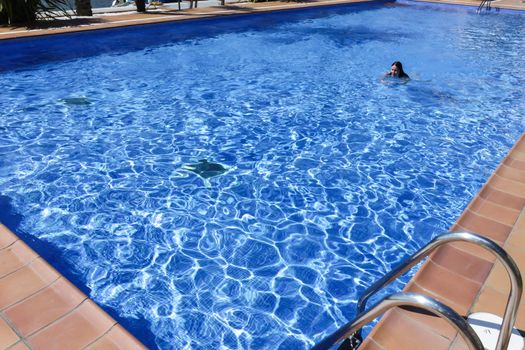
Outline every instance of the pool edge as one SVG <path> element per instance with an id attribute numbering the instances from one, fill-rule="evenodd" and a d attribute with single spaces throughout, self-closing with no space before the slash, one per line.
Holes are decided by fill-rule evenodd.
<path id="1" fill-rule="evenodd" d="M 66 349 L 82 348 L 91 349 L 146 349 L 146 347 L 96 304 L 50 265 L 8 228 L 0 223 L 0 301 L 0 348 L 31 349 L 35 348 L 47 349 L 60 347 Z"/>
<path id="2" fill-rule="evenodd" d="M 328 7 L 357 4 L 376 3 L 384 3 L 395 2 L 395 0 L 310 0 L 310 2 L 286 2 L 280 1 L 249 3 L 241 3 L 224 7 L 217 6 L 204 8 L 197 8 L 178 11 L 168 10 L 157 12 L 136 13 L 112 16 L 105 16 L 93 17 L 92 19 L 101 22 L 78 25 L 71 25 L 66 21 L 61 26 L 53 27 L 46 29 L 24 29 L 20 27 L 4 27 L 0 26 L 0 43 L 5 40 L 46 36 L 61 34 L 100 30 L 125 27 L 157 24 L 162 23 L 192 21 L 223 17 L 230 17 L 264 13 L 271 12 L 290 11 L 320 7 Z"/>
<path id="3" fill-rule="evenodd" d="M 397 2 L 401 4 L 422 4 L 478 8 L 480 0 L 309 0 L 309 2 L 287 2 L 279 1 L 251 3 L 251 2 L 232 4 L 223 7 L 217 6 L 184 10 L 160 10 L 156 12 L 152 11 L 144 13 L 128 13 L 112 16 L 94 16 L 87 19 L 83 17 L 84 24 L 77 24 L 73 21 L 64 21 L 58 26 L 52 26 L 48 28 L 30 29 L 19 27 L 0 26 L 0 43 L 4 40 L 35 37 L 63 34 L 132 26 L 171 22 L 199 20 L 213 18 L 254 14 L 268 12 L 285 11 L 318 7 L 324 7 L 365 3 L 380 3 Z M 517 11 L 525 11 L 525 3 L 520 0 L 491 0 L 491 6 L 496 12 L 500 10 Z"/>
<path id="4" fill-rule="evenodd" d="M 481 248 L 463 243 L 455 243 L 448 247 L 439 248 L 417 271 L 404 290 L 428 295 L 450 306 L 463 317 L 475 312 L 488 312 L 502 316 L 507 301 L 510 283 L 503 267 L 491 254 Z M 516 262 L 521 271 L 525 271 L 525 253 L 522 249 L 525 245 L 525 132 L 513 146 L 452 226 L 449 231 L 464 231 L 476 233 L 493 240 L 505 249 Z M 404 310 L 397 308 L 386 313 L 372 330 L 359 349 L 390 349 L 419 350 L 423 340 L 429 349 L 449 349 L 454 350 L 467 349 L 465 344 L 455 330 L 443 320 L 411 310 Z M 518 312 L 516 327 L 525 330 L 525 310 L 522 306 Z"/>

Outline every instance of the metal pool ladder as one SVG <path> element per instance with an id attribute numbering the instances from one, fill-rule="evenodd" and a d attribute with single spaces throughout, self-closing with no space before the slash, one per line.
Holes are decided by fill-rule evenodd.
<path id="1" fill-rule="evenodd" d="M 344 340 L 337 350 L 344 350 L 357 349 L 361 342 L 361 331 L 362 327 L 391 308 L 398 306 L 410 306 L 423 309 L 443 318 L 452 326 L 457 329 L 466 342 L 470 349 L 483 350 L 483 345 L 472 328 L 464 319 L 448 306 L 430 297 L 414 293 L 397 293 L 386 297 L 365 311 L 366 304 L 369 298 L 381 288 L 389 284 L 429 255 L 436 249 L 442 245 L 454 242 L 465 242 L 474 244 L 486 249 L 496 256 L 505 268 L 509 276 L 510 282 L 510 291 L 505 310 L 500 332 L 496 346 L 496 350 L 503 350 L 507 348 L 516 318 L 522 291 L 522 280 L 520 272 L 514 261 L 508 253 L 493 241 L 477 234 L 462 232 L 442 234 L 434 239 L 394 269 L 370 286 L 359 299 L 357 306 L 357 315 L 354 320 L 344 325 L 314 346 L 311 350 L 327 350 Z"/>
<path id="2" fill-rule="evenodd" d="M 491 2 L 494 0 L 481 0 L 481 2 L 476 12 L 479 14 L 483 9 L 485 7 L 487 11 L 490 11 L 491 9 Z"/>

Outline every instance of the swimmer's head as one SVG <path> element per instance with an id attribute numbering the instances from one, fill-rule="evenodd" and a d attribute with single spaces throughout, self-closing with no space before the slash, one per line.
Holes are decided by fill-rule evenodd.
<path id="1" fill-rule="evenodd" d="M 410 79 L 408 75 L 404 72 L 401 62 L 397 61 L 396 61 L 392 63 L 390 71 L 385 74 L 388 76 L 404 79 Z"/>
<path id="2" fill-rule="evenodd" d="M 405 74 L 403 70 L 402 63 L 398 61 L 395 61 L 391 66 L 390 75 L 396 77 L 400 77 L 404 75 Z"/>

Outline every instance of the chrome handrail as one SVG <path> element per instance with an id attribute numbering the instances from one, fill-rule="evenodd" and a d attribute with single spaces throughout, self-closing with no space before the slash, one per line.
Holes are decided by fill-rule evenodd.
<path id="1" fill-rule="evenodd" d="M 443 318 L 460 333 L 461 333 L 470 350 L 484 350 L 483 345 L 470 325 L 459 315 L 454 310 L 442 303 L 428 296 L 415 293 L 397 293 L 386 297 L 373 306 L 365 312 L 361 313 L 352 321 L 346 324 L 314 346 L 311 350 L 325 350 L 329 349 L 351 335 L 351 334 L 360 329 L 366 324 L 382 314 L 392 307 L 401 306 L 411 306 L 423 309 Z"/>
<path id="2" fill-rule="evenodd" d="M 487 10 L 490 10 L 491 8 L 491 1 L 493 0 L 482 0 L 476 12 L 479 13 L 484 9 L 482 8 L 486 5 L 487 6 Z"/>
<path id="3" fill-rule="evenodd" d="M 516 318 L 522 291 L 522 280 L 520 272 L 516 264 L 509 254 L 493 241 L 480 235 L 466 232 L 456 232 L 454 233 L 448 233 L 438 236 L 398 266 L 368 288 L 360 298 L 357 305 L 357 313 L 361 314 L 366 306 L 367 299 L 380 288 L 381 288 L 393 281 L 402 274 L 426 257 L 437 248 L 442 245 L 453 242 L 461 241 L 475 244 L 484 248 L 492 253 L 498 258 L 505 268 L 509 276 L 510 282 L 510 291 L 496 347 L 497 350 L 503 350 L 507 348 Z M 360 334 L 360 329 L 357 333 Z"/>

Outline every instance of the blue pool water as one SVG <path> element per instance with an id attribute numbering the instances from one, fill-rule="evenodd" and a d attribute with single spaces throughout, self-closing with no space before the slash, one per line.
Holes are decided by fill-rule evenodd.
<path id="1" fill-rule="evenodd" d="M 525 16 L 515 13 L 476 15 L 472 9 L 454 7 L 436 8 L 389 4 L 349 6 L 124 29 L 0 43 L 0 111 L 0 218 L 152 349 L 305 349 L 354 316 L 357 296 L 373 281 L 440 232 L 448 229 L 525 128 Z M 225 174 L 205 179 L 184 168 L 203 158 L 227 166 Z M 401 60 L 412 79 L 407 85 L 381 83 L 380 78 L 394 60 Z"/>

